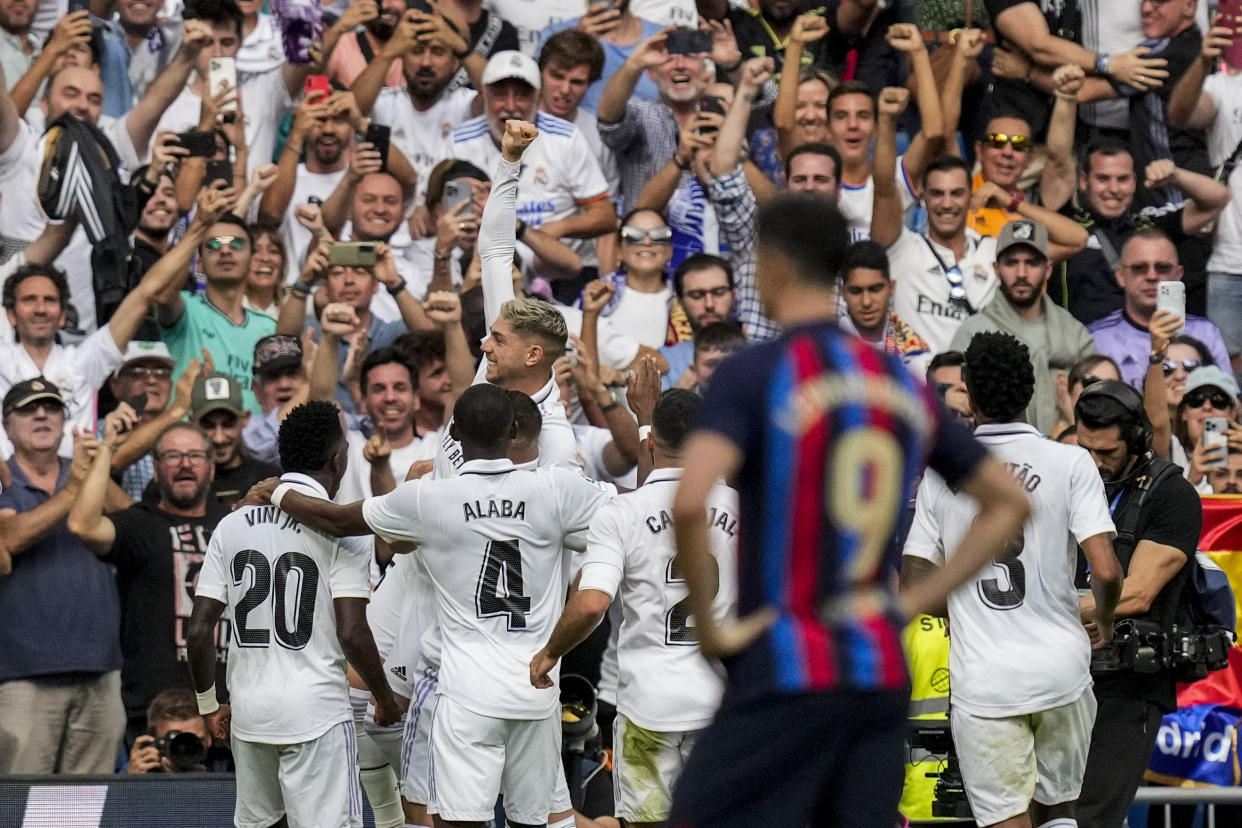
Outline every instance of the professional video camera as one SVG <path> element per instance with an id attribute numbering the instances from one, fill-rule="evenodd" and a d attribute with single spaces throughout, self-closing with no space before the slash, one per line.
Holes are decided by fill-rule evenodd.
<path id="1" fill-rule="evenodd" d="M 1152 674 L 1164 669 L 1170 670 L 1178 682 L 1189 682 L 1204 678 L 1210 672 L 1227 666 L 1229 649 L 1232 645 L 1232 638 L 1226 630 L 1175 626 L 1168 632 L 1155 622 L 1125 619 L 1115 624 L 1113 641 L 1108 647 L 1092 652 L 1091 671 L 1096 674 L 1124 671 L 1129 671 L 1141 674 Z"/>
<path id="2" fill-rule="evenodd" d="M 907 728 L 907 742 L 911 751 L 921 750 L 945 759 L 939 760 L 937 771 L 925 775 L 937 780 L 934 789 L 934 799 L 932 803 L 932 815 L 937 818 L 970 819 L 973 815 L 968 801 L 952 736 L 950 724 L 947 719 L 910 719 Z"/>

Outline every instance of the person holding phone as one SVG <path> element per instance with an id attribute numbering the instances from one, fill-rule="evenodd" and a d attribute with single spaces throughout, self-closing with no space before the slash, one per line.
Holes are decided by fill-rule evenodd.
<path id="1" fill-rule="evenodd" d="M 1210 483 L 1207 478 L 1208 473 L 1226 460 L 1226 446 L 1231 444 L 1242 448 L 1242 425 L 1238 425 L 1239 415 L 1239 387 L 1233 376 L 1217 367 L 1209 365 L 1196 369 L 1187 380 L 1184 394 L 1173 414 L 1173 432 L 1186 454 L 1185 477 L 1201 494 L 1210 492 Z"/>
<path id="2" fill-rule="evenodd" d="M 1242 4 L 1226 0 L 1204 37 L 1199 59 L 1192 63 L 1179 81 L 1169 102 L 1168 117 L 1173 124 L 1206 130 L 1210 162 L 1217 171 L 1217 179 L 1227 184 L 1232 198 L 1221 214 L 1217 224 L 1212 253 L 1207 264 L 1207 315 L 1224 333 L 1233 371 L 1242 370 L 1242 299 L 1242 173 L 1236 169 L 1242 156 L 1242 28 Z"/>

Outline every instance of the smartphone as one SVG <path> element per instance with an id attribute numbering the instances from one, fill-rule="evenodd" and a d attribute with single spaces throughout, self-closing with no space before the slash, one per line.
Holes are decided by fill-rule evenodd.
<path id="1" fill-rule="evenodd" d="M 217 94 L 226 89 L 237 90 L 237 80 L 235 62 L 234 58 L 224 57 L 210 58 L 208 76 L 208 94 Z M 237 112 L 237 102 L 233 101 L 222 107 L 221 112 Z"/>
<path id="2" fill-rule="evenodd" d="M 1219 25 L 1235 29 L 1235 34 L 1232 44 L 1223 51 L 1222 58 L 1227 65 L 1234 68 L 1242 68 L 1242 35 L 1236 34 L 1236 29 L 1242 25 L 1242 0 L 1220 0 L 1219 7 L 1221 18 Z"/>
<path id="3" fill-rule="evenodd" d="M 126 401 L 137 415 L 142 416 L 145 410 L 148 400 L 148 396 L 145 392 L 141 392 L 126 400 Z M 127 426 L 122 433 L 129 431 Z"/>
<path id="4" fill-rule="evenodd" d="M 427 0 L 407 0 L 406 5 L 408 10 L 414 10 L 429 14 L 433 14 L 432 10 Z"/>
<path id="5" fill-rule="evenodd" d="M 320 99 L 324 98 L 331 94 L 331 87 L 329 77 L 321 75 L 310 75 L 306 77 L 305 87 L 306 97 L 311 100 Z"/>
<path id="6" fill-rule="evenodd" d="M 370 123 L 365 131 L 363 141 L 370 143 L 381 156 L 381 170 L 387 170 L 387 163 L 389 151 L 391 130 L 389 126 L 375 123 Z"/>
<path id="7" fill-rule="evenodd" d="M 1203 435 L 1202 442 L 1205 447 L 1222 446 L 1227 446 L 1227 436 L 1225 432 L 1229 426 L 1229 420 L 1224 417 L 1210 417 L 1203 420 Z M 1225 452 L 1220 452 L 1220 458 L 1208 461 L 1205 465 L 1214 468 L 1226 468 L 1228 464 L 1228 452 L 1227 447 Z"/>
<path id="8" fill-rule="evenodd" d="M 471 200 L 472 192 L 468 179 L 459 178 L 450 180 L 444 183 L 443 194 L 441 201 L 444 211 L 452 213 L 458 205 Z"/>
<path id="9" fill-rule="evenodd" d="M 224 181 L 227 186 L 232 186 L 234 182 L 233 169 L 232 163 L 227 160 L 209 160 L 206 164 L 206 172 L 204 178 L 204 185 L 209 186 L 218 180 Z"/>
<path id="10" fill-rule="evenodd" d="M 373 267 L 376 263 L 376 244 L 372 242 L 336 242 L 329 245 L 329 264 L 356 267 Z"/>
<path id="11" fill-rule="evenodd" d="M 1186 316 L 1185 285 L 1182 281 L 1160 281 L 1157 286 L 1157 310 L 1166 309 L 1172 311 L 1182 320 L 1177 332 L 1179 334 L 1184 333 Z"/>
<path id="12" fill-rule="evenodd" d="M 76 12 L 85 11 L 90 12 L 90 0 L 68 0 L 68 14 L 72 14 Z"/>
<path id="13" fill-rule="evenodd" d="M 700 113 L 711 113 L 723 116 L 726 114 L 724 104 L 724 98 L 716 95 L 705 95 L 698 101 L 697 110 Z M 718 127 L 710 126 L 697 128 L 694 132 L 699 135 L 709 135 L 718 132 Z"/>
<path id="14" fill-rule="evenodd" d="M 687 28 L 672 30 L 667 37 L 667 54 L 687 54 L 710 53 L 712 49 L 712 37 L 710 32 Z"/>
<path id="15" fill-rule="evenodd" d="M 215 154 L 217 150 L 215 135 L 211 130 L 193 130 L 177 134 L 177 141 L 181 146 L 189 151 L 189 157 L 200 157 L 209 158 Z"/>

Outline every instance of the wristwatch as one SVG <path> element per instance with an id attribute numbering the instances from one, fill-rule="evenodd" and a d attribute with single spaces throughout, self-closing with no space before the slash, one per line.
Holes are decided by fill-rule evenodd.
<path id="1" fill-rule="evenodd" d="M 1163 363 L 1167 355 L 1167 345 L 1166 348 L 1151 350 L 1149 357 L 1149 364 L 1156 365 Z"/>
<path id="2" fill-rule="evenodd" d="M 1103 76 L 1108 74 L 1108 72 L 1111 60 L 1111 56 L 1106 53 L 1098 53 L 1096 59 L 1095 66 L 1097 74 Z"/>

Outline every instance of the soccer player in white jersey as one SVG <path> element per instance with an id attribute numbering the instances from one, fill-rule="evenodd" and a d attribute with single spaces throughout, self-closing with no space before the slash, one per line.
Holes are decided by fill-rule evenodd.
<path id="1" fill-rule="evenodd" d="M 492 817 L 497 797 L 503 792 L 508 823 L 516 828 L 546 825 L 560 762 L 559 700 L 554 690 L 533 688 L 529 681 L 529 662 L 557 619 L 564 601 L 564 538 L 585 528 L 608 497 L 578 472 L 555 467 L 526 471 L 516 469 L 507 454 L 515 423 L 509 393 L 487 383 L 469 388 L 457 402 L 451 427 L 465 457 L 459 477 L 408 481 L 389 494 L 342 507 L 281 484 L 271 494 L 271 501 L 310 526 L 341 536 L 373 532 L 385 540 L 417 543 L 414 555 L 424 562 L 434 585 L 442 635 L 438 701 L 431 727 L 431 810 L 443 824 L 479 827 Z"/>
<path id="2" fill-rule="evenodd" d="M 478 245 L 482 271 L 485 319 L 490 333 L 481 346 L 484 358 L 475 382 L 487 382 L 529 394 L 545 416 L 539 444 L 540 465 L 576 465 L 576 440 L 562 405 L 552 366 L 565 349 L 568 333 L 563 316 L 550 305 L 541 301 L 515 297 L 513 286 L 513 257 L 515 242 L 517 188 L 523 154 L 539 133 L 531 123 L 509 120 L 505 125 L 500 157 L 492 178 L 494 184 L 481 220 Z M 435 461 L 435 477 L 449 477 L 464 463 L 460 447 L 447 428 Z"/>
<path id="3" fill-rule="evenodd" d="M 948 614 L 952 628 L 949 669 L 953 689 L 951 723 L 969 802 L 979 825 L 1074 827 L 1074 806 L 1080 792 L 1096 707 L 1089 668 L 1091 648 L 1105 645 L 1111 637 L 1113 613 L 1121 592 L 1121 570 L 1111 546 L 1115 530 L 1098 473 L 1087 451 L 1048 440 L 1025 422 L 1025 411 L 1035 384 L 1027 347 L 1007 333 L 978 333 L 967 348 L 964 377 L 977 425 L 976 437 L 1010 468 L 1032 503 L 1032 514 L 1005 554 L 948 596 Z M 978 508 L 972 497 L 951 491 L 937 474 L 928 471 L 918 491 L 914 522 L 904 549 L 903 579 L 914 582 L 945 561 L 945 549 L 953 549 L 971 525 Z M 1074 576 L 1079 546 L 1090 565 L 1092 592 L 1102 611 L 1100 623 L 1088 631 L 1081 622 Z"/>
<path id="4" fill-rule="evenodd" d="M 238 772 L 235 823 L 240 828 L 271 826 L 286 814 L 291 825 L 362 826 L 362 796 L 358 778 L 354 730 L 346 676 L 346 659 L 367 682 L 377 702 L 376 721 L 387 725 L 402 716 L 387 683 L 366 617 L 370 548 L 329 537 L 271 506 L 244 506 L 222 520 L 212 537 L 198 580 L 188 635 L 190 669 L 200 708 L 217 738 L 230 738 Z M 312 401 L 291 410 L 278 435 L 284 486 L 326 499 L 335 493 L 346 466 L 346 444 L 338 410 L 332 402 Z M 225 609 L 230 609 L 235 633 L 230 648 L 227 678 L 233 708 L 216 703 L 214 629 Z"/>
<path id="5" fill-rule="evenodd" d="M 654 470 L 641 488 L 613 499 L 592 521 L 579 585 L 547 643 L 530 662 L 530 682 L 537 687 L 553 686 L 549 673 L 563 655 L 587 637 L 616 600 L 623 607 L 618 646 L 619 675 L 613 737 L 615 814 L 631 825 L 656 825 L 668 820 L 673 786 L 698 732 L 710 722 L 724 689 L 717 665 L 700 657 L 685 584 L 674 564 L 676 552 L 669 514 L 680 475 L 681 447 L 695 421 L 701 398 L 689 390 L 673 389 L 663 395 L 655 408 L 647 446 L 654 458 Z M 712 549 L 720 577 L 714 608 L 721 619 L 733 611 L 736 597 L 737 493 L 720 482 L 708 498 Z"/>

